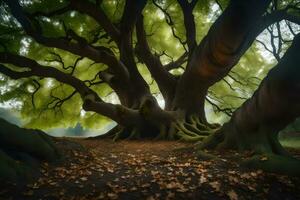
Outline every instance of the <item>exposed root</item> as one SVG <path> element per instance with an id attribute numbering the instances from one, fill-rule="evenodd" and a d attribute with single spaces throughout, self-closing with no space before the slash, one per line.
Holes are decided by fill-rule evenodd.
<path id="1" fill-rule="evenodd" d="M 54 161 L 60 158 L 60 155 L 51 137 L 47 135 L 43 132 L 38 130 L 24 129 L 9 123 L 2 119 L 0 119 L 0 128 L 1 126 L 0 135 L 0 179 L 3 181 L 10 181 L 15 182 L 21 180 L 32 178 L 33 175 L 39 171 L 35 169 L 39 166 L 39 162 L 42 160 L 50 161 Z"/>
<path id="2" fill-rule="evenodd" d="M 196 135 L 198 136 L 190 136 L 185 133 L 181 132 L 183 131 L 178 131 L 177 134 L 178 137 L 179 135 L 180 139 L 180 140 L 188 142 L 194 142 L 203 140 L 206 136 Z"/>
<path id="3" fill-rule="evenodd" d="M 121 128 L 115 132 L 113 136 L 113 140 L 114 142 L 118 140 L 122 137 L 122 133 L 124 132 L 124 129 Z"/>
<path id="4" fill-rule="evenodd" d="M 138 128 L 129 128 L 123 127 L 119 125 L 116 126 L 106 133 L 102 135 L 94 137 L 88 138 L 86 139 L 111 139 L 115 142 L 122 139 L 139 139 L 140 137 L 140 130 L 139 132 Z"/>
<path id="5" fill-rule="evenodd" d="M 221 144 L 224 139 L 224 135 L 221 131 L 217 131 L 215 132 L 209 136 L 204 139 L 204 140 L 199 142 L 195 144 L 196 148 L 201 150 L 206 149 L 211 149 L 215 148 L 220 144 Z"/>
<path id="6" fill-rule="evenodd" d="M 3 182 L 9 182 L 14 183 L 18 182 L 22 180 L 28 180 L 32 179 L 34 174 L 36 175 L 37 171 L 32 168 L 28 163 L 21 162 L 12 158 L 12 157 L 5 152 L 1 150 L 0 151 L 0 181 Z"/>
<path id="7" fill-rule="evenodd" d="M 151 123 L 147 121 L 138 125 L 135 127 L 127 128 L 129 127 L 123 127 L 119 125 L 115 127 L 111 130 L 104 134 L 91 139 L 96 139 L 109 138 L 115 141 L 122 139 L 133 139 L 150 138 L 156 140 L 171 140 L 178 139 L 184 141 L 190 142 L 201 141 L 218 130 L 218 128 L 213 128 L 208 124 L 204 124 L 200 122 L 199 118 L 195 116 L 191 116 L 190 119 L 183 121 L 184 120 L 179 120 L 166 123 L 163 120 L 159 123 Z"/>
<path id="8" fill-rule="evenodd" d="M 291 157 L 287 151 L 282 147 L 277 138 L 277 134 L 272 132 L 267 129 L 262 128 L 256 132 L 252 133 L 244 133 L 238 132 L 234 129 L 229 124 L 225 124 L 223 128 L 207 137 L 203 141 L 196 144 L 196 149 L 202 150 L 203 149 L 233 149 L 241 152 L 244 151 L 252 151 L 255 155 L 251 158 L 246 160 L 241 163 L 244 167 L 250 168 L 261 169 L 270 172 L 278 173 L 295 176 L 300 176 L 300 160 Z"/>
<path id="9" fill-rule="evenodd" d="M 242 166 L 249 168 L 260 169 L 264 170 L 264 171 L 283 174 L 293 176 L 300 176 L 300 160 L 291 157 L 278 155 L 274 154 L 263 154 L 261 155 L 256 155 L 251 158 L 247 160 L 242 162 Z"/>
<path id="10" fill-rule="evenodd" d="M 198 150 L 196 154 L 198 158 L 198 159 L 205 160 L 214 160 L 219 159 L 218 157 L 212 154 L 211 154 L 204 152 L 206 151 Z"/>
<path id="11" fill-rule="evenodd" d="M 184 141 L 193 142 L 197 141 L 201 141 L 211 135 L 215 133 L 220 128 L 212 128 L 208 125 L 201 123 L 198 117 L 192 115 L 188 121 L 181 121 L 179 120 L 174 123 L 174 127 L 176 128 L 176 134 L 178 138 Z"/>
<path id="12" fill-rule="evenodd" d="M 167 126 L 163 125 L 161 125 L 159 129 L 159 134 L 153 139 L 156 140 L 160 140 L 169 139 L 169 136 L 167 131 L 167 129 L 168 131 Z"/>
<path id="13" fill-rule="evenodd" d="M 196 137 L 200 134 L 198 134 L 185 127 L 185 122 L 178 122 L 176 123 L 175 124 L 175 128 L 177 128 L 178 132 L 177 134 L 181 136 L 185 134 L 186 135 L 192 137 Z"/>
<path id="14" fill-rule="evenodd" d="M 140 137 L 140 132 L 137 128 L 133 128 L 131 131 L 129 136 L 128 139 L 139 139 Z"/>
<path id="15" fill-rule="evenodd" d="M 87 138 L 88 140 L 93 139 L 103 139 L 110 138 L 110 139 L 114 138 L 119 131 L 123 130 L 123 128 L 121 126 L 117 125 L 107 132 L 101 135 L 94 137 L 89 137 Z"/>
<path id="16" fill-rule="evenodd" d="M 272 151 L 276 154 L 278 155 L 290 157 L 291 156 L 289 152 L 286 150 L 284 148 L 280 143 L 278 139 L 278 135 L 272 135 L 274 136 L 270 136 L 269 139 L 271 147 L 272 147 Z"/>
<path id="17" fill-rule="evenodd" d="M 203 129 L 209 131 L 215 131 L 221 128 L 221 125 L 219 124 L 212 124 L 202 123 L 200 120 L 200 118 L 194 115 L 193 115 L 191 116 L 190 116 L 189 120 L 192 124 L 196 125 L 198 129 Z"/>

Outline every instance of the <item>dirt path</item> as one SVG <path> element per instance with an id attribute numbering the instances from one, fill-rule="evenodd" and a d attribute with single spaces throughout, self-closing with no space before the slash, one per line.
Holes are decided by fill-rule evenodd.
<path id="1" fill-rule="evenodd" d="M 5 186 L 0 189 L 0 199 L 107 199 L 126 199 L 130 200 L 139 199 L 206 199 L 210 200 L 219 199 L 270 199 L 274 200 L 291 199 L 300 199 L 300 178 L 281 176 L 265 173 L 259 170 L 253 171 L 248 171 L 240 167 L 232 160 L 247 156 L 231 152 L 223 152 L 222 157 L 214 152 L 208 152 L 217 155 L 221 159 L 205 160 L 205 156 L 197 157 L 195 152 L 180 150 L 178 148 L 186 147 L 190 144 L 175 142 L 125 141 L 115 143 L 110 140 L 97 140 L 59 139 L 57 143 L 65 158 L 61 162 L 49 164 L 42 163 L 41 176 L 34 182 L 25 186 Z"/>

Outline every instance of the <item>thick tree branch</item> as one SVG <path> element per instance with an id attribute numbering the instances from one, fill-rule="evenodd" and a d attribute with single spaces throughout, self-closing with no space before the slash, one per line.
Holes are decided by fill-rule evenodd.
<path id="1" fill-rule="evenodd" d="M 91 111 L 102 114 L 103 115 L 112 119 L 121 125 L 128 127 L 132 127 L 137 126 L 142 123 L 142 119 L 139 114 L 138 110 L 131 109 L 120 105 L 115 105 L 110 103 L 106 103 L 97 101 L 91 101 L 91 102 L 83 106 L 86 111 Z"/>
<path id="2" fill-rule="evenodd" d="M 253 1 L 246 2 L 232 1 L 219 19 L 215 22 L 206 38 L 199 45 L 200 49 L 205 48 L 199 53 L 207 59 L 207 65 L 202 65 L 199 70 L 203 77 L 203 79 L 209 80 L 213 83 L 223 78 L 239 60 L 240 58 L 251 45 L 255 38 L 252 37 L 252 30 L 255 29 L 266 9 L 270 1 L 263 1 L 251 0 Z"/>
<path id="3" fill-rule="evenodd" d="M 40 16 L 51 17 L 57 15 L 61 15 L 66 13 L 72 10 L 71 6 L 69 5 L 71 4 L 67 4 L 67 5 L 63 7 L 56 10 L 55 10 L 48 12 L 37 11 L 33 13 L 30 14 L 31 16 L 36 17 Z"/>
<path id="4" fill-rule="evenodd" d="M 3 65 L 0 65 L 0 72 L 14 79 L 27 78 L 33 76 L 53 78 L 62 83 L 68 84 L 74 88 L 80 95 L 83 101 L 83 108 L 88 111 L 93 111 L 110 118 L 115 121 L 123 125 L 131 125 L 138 122 L 136 121 L 139 117 L 136 111 L 132 110 L 120 105 L 115 105 L 108 103 L 104 102 L 96 93 L 87 86 L 86 86 L 84 82 L 69 74 L 66 74 L 54 68 L 46 66 L 42 66 L 35 61 L 25 57 L 12 54 L 8 53 L 0 53 L 0 63 L 12 64 L 21 69 L 27 71 L 22 71 L 20 72 L 12 70 Z"/>
<path id="5" fill-rule="evenodd" d="M 74 10 L 81 12 L 93 17 L 103 28 L 112 38 L 117 44 L 119 48 L 121 62 L 113 64 L 111 62 L 111 67 L 117 67 L 119 64 L 126 73 L 127 78 L 127 79 L 131 78 L 130 82 L 122 81 L 122 84 L 114 83 L 109 82 L 111 86 L 115 89 L 117 93 L 123 89 L 127 90 L 131 90 L 138 93 L 137 98 L 139 98 L 145 94 L 149 94 L 149 89 L 146 83 L 138 72 L 134 57 L 131 38 L 133 29 L 138 13 L 140 13 L 145 5 L 146 1 L 139 1 L 135 3 L 130 1 L 126 2 L 123 14 L 121 21 L 121 26 L 119 30 L 112 24 L 101 8 L 97 8 L 93 3 L 86 2 L 81 0 L 71 0 L 69 5 L 67 7 Z M 81 41 L 82 38 L 78 37 L 74 32 L 70 32 L 70 36 L 71 35 L 78 40 Z M 123 99 L 128 102 L 126 104 L 130 105 L 131 103 L 126 100 L 128 98 L 121 98 L 119 99 Z M 121 79 L 113 73 L 114 79 Z M 98 62 L 95 58 L 91 58 L 95 61 Z M 133 93 L 128 95 L 133 97 Z M 127 85 L 127 88 L 124 88 L 124 85 Z M 128 68 L 129 74 L 127 74 L 127 70 Z M 54 12 L 50 14 L 56 14 Z M 122 96 L 124 97 L 124 93 Z M 134 87 L 131 86 L 134 85 Z"/>
<path id="6" fill-rule="evenodd" d="M 275 138 L 277 138 L 278 132 L 288 125 L 290 123 L 300 116 L 300 74 L 299 67 L 300 59 L 299 55 L 300 49 L 300 33 L 295 38 L 291 46 L 283 57 L 275 67 L 271 70 L 250 99 L 249 99 L 238 109 L 234 112 L 233 116 L 226 126 L 224 126 L 224 131 L 227 131 L 229 137 L 236 133 L 241 138 L 250 138 L 248 137 L 258 138 L 264 136 L 270 141 Z M 269 151 L 273 153 L 280 153 L 276 147 L 275 143 L 271 143 L 271 149 L 254 149 L 258 151 Z M 245 149 L 254 148 L 251 146 L 244 146 Z"/>
<path id="7" fill-rule="evenodd" d="M 270 14 L 266 16 L 268 22 L 269 19 L 269 23 L 273 23 L 272 24 L 275 22 L 278 22 L 282 20 L 287 20 L 296 24 L 300 25 L 300 18 L 299 16 L 290 14 L 289 11 L 290 8 L 288 6 L 286 9 L 282 10 L 275 11 Z M 300 9 L 297 10 L 300 11 Z"/>
<path id="8" fill-rule="evenodd" d="M 112 68 L 115 73 L 120 76 L 120 78 L 126 81 L 129 77 L 128 73 L 124 65 L 120 62 L 117 59 L 112 53 L 111 50 L 105 47 L 94 47 L 86 43 L 84 39 L 79 36 L 72 30 L 67 31 L 67 35 L 73 36 L 73 39 L 77 42 L 73 42 L 66 38 L 54 38 L 44 37 L 41 32 L 40 28 L 34 25 L 33 21 L 24 12 L 19 4 L 17 0 L 4 0 L 10 8 L 13 15 L 21 24 L 26 33 L 37 41 L 37 42 L 49 47 L 53 47 L 62 49 L 70 52 L 74 54 L 92 59 L 96 62 L 103 63 L 107 65 Z"/>
<path id="9" fill-rule="evenodd" d="M 12 70 L 1 64 L 0 65 L 0 72 L 13 79 L 30 78 L 28 77 L 34 76 L 32 72 L 30 71 L 19 72 Z"/>
<path id="10" fill-rule="evenodd" d="M 155 81 L 156 81 L 161 92 L 166 101 L 172 98 L 174 94 L 175 91 L 176 81 L 172 74 L 170 74 L 167 70 L 162 64 L 158 56 L 157 56 L 152 53 L 147 41 L 147 37 L 144 29 L 143 16 L 141 15 L 138 19 L 136 25 L 136 32 L 138 41 L 137 48 L 137 53 L 139 57 L 146 65 Z"/>
<path id="11" fill-rule="evenodd" d="M 70 0 L 70 7 L 82 13 L 83 13 L 87 14 L 95 19 L 111 37 L 116 43 L 119 43 L 120 37 L 121 36 L 119 31 L 113 24 L 102 9 L 96 5 L 87 1 L 81 0 Z"/>
<path id="12" fill-rule="evenodd" d="M 279 22 L 283 20 L 286 20 L 293 23 L 300 25 L 300 17 L 295 15 L 290 14 L 288 13 L 288 9 L 284 9 L 282 10 L 278 10 L 271 12 L 273 13 L 268 14 L 260 19 L 260 20 L 257 24 L 256 28 L 254 28 L 251 32 L 251 38 L 255 39 L 261 32 L 271 25 L 277 22 Z"/>
<path id="13" fill-rule="evenodd" d="M 195 108 L 190 105 L 189 99 L 199 99 L 193 101 L 203 103 L 202 99 L 206 96 L 206 90 L 212 85 L 226 76 L 232 68 L 251 45 L 255 38 L 252 38 L 251 32 L 257 25 L 267 8 L 271 0 L 262 1 L 258 0 L 240 1 L 236 0 L 232 0 L 221 16 L 216 21 L 210 29 L 207 35 L 196 48 L 187 66 L 186 70 L 179 80 L 174 102 L 174 107 L 181 109 L 187 109 L 191 113 L 196 113 Z M 204 112 L 200 110 L 199 112 Z"/>
<path id="14" fill-rule="evenodd" d="M 173 70 L 171 69 L 176 69 L 182 67 L 182 65 L 188 61 L 188 54 L 189 56 L 188 52 L 185 52 L 185 53 L 181 55 L 178 59 L 169 63 L 165 65 L 164 64 L 164 68 L 168 71 Z"/>
<path id="15" fill-rule="evenodd" d="M 201 148 L 235 149 L 241 151 L 249 150 L 256 154 L 268 154 L 268 166 L 275 166 L 275 171 L 288 174 L 299 175 L 299 169 L 289 167 L 299 165 L 299 161 L 290 158 L 281 163 L 281 159 L 286 159 L 282 156 L 290 156 L 283 148 L 278 140 L 278 135 L 281 130 L 300 116 L 300 73 L 299 65 L 300 59 L 299 55 L 300 47 L 300 33 L 295 37 L 291 46 L 275 67 L 271 69 L 251 98 L 244 102 L 242 106 L 236 110 L 228 123 L 224 124 L 222 128 L 201 144 Z M 257 158 L 257 160 L 247 161 L 248 166 L 257 166 L 257 161 L 261 162 L 261 159 Z M 262 164 L 258 166 L 268 170 L 272 169 Z M 285 167 L 281 164 L 286 164 L 286 161 L 290 161 L 288 167 Z"/>
<path id="16" fill-rule="evenodd" d="M 132 40 L 132 33 L 138 17 L 141 13 L 146 4 L 147 0 L 140 0 L 136 1 L 130 0 L 126 0 L 124 9 L 121 21 L 120 30 L 122 36 L 120 39 L 119 47 L 120 53 L 120 59 L 126 66 L 129 72 L 131 82 L 134 87 L 133 89 L 137 99 L 141 100 L 142 97 L 146 95 L 150 95 L 150 91 L 148 85 L 139 72 L 135 61 L 134 50 Z"/>
<path id="17" fill-rule="evenodd" d="M 184 18 L 184 22 L 186 33 L 186 37 L 187 43 L 189 50 L 190 55 L 189 58 L 191 56 L 193 51 L 197 44 L 196 41 L 196 33 L 195 22 L 193 12 L 194 6 L 196 5 L 197 1 L 198 0 L 195 0 L 190 3 L 188 1 L 184 0 L 177 0 L 183 12 Z"/>
<path id="18" fill-rule="evenodd" d="M 3 73 L 7 74 L 8 75 L 13 78 L 17 78 L 33 76 L 46 77 L 53 78 L 60 82 L 65 83 L 72 86 L 73 87 L 79 92 L 82 97 L 90 93 L 94 93 L 80 80 L 68 74 L 66 74 L 62 72 L 57 69 L 50 67 L 43 66 L 39 64 L 35 61 L 25 57 L 16 55 L 9 53 L 0 53 L 0 62 L 10 64 L 12 64 L 24 70 L 21 72 L 16 72 L 5 67 L 5 68 L 1 69 Z M 101 97 L 97 97 L 98 100 Z M 12 74 L 16 74 L 15 76 Z"/>

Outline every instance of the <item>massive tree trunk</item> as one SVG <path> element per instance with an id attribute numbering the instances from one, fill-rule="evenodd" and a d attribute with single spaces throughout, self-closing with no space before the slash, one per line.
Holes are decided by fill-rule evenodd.
<path id="1" fill-rule="evenodd" d="M 237 1 L 235 0 L 230 2 L 227 8 L 210 29 L 207 35 L 195 50 L 192 55 L 185 72 L 180 79 L 177 87 L 176 94 L 173 104 L 174 109 L 184 110 L 187 115 L 195 114 L 199 116 L 203 122 L 205 122 L 204 103 L 208 88 L 218 81 L 225 77 L 228 73 L 236 64 L 244 53 L 251 45 L 254 40 L 252 31 L 259 22 L 267 7 L 270 1 L 261 1 L 257 0 L 243 1 Z"/>
<path id="2" fill-rule="evenodd" d="M 280 171 L 300 175 L 299 167 L 300 161 L 291 159 L 287 164 L 287 158 L 281 157 L 289 155 L 281 145 L 278 140 L 278 132 L 300 116 L 300 66 L 299 68 L 300 59 L 299 55 L 300 49 L 300 35 L 296 36 L 292 45 L 288 50 L 285 55 L 280 61 L 268 74 L 252 97 L 243 104 L 239 109 L 235 111 L 230 121 L 224 125 L 221 129 L 204 141 L 200 146 L 203 148 L 225 148 L 241 150 L 247 150 L 252 151 L 257 154 L 266 154 L 271 158 L 264 164 L 256 160 L 255 165 L 272 170 Z"/>
<path id="3" fill-rule="evenodd" d="M 0 179 L 2 183 L 7 181 L 10 182 L 14 182 L 29 179 L 36 175 L 38 171 L 37 169 L 40 161 L 53 161 L 57 160 L 60 156 L 52 140 L 49 136 L 42 132 L 37 130 L 23 129 L 9 123 L 2 119 L 0 119 Z"/>
<path id="4" fill-rule="evenodd" d="M 165 65 L 161 61 L 159 55 L 152 50 L 148 43 L 143 21 L 143 10 L 147 3 L 147 0 L 139 1 L 126 0 L 122 16 L 118 25 L 112 23 L 101 7 L 91 2 L 80 0 L 71 0 L 65 7 L 46 13 L 41 12 L 27 13 L 22 7 L 17 0 L 4 0 L 13 15 L 19 22 L 27 35 L 40 44 L 50 48 L 57 48 L 88 59 L 107 65 L 107 69 L 96 74 L 100 79 L 111 87 L 119 97 L 121 105 L 116 105 L 106 102 L 82 80 L 73 75 L 49 66 L 44 66 L 32 59 L 6 52 L 0 52 L 0 63 L 11 64 L 22 70 L 15 70 L 0 64 L 0 72 L 14 79 L 26 78 L 34 76 L 53 78 L 62 83 L 72 86 L 81 97 L 83 102 L 82 108 L 87 111 L 95 112 L 111 119 L 118 123 L 117 127 L 107 134 L 116 138 L 138 138 L 142 137 L 159 138 L 181 138 L 187 140 L 199 140 L 216 131 L 217 127 L 208 123 L 205 116 L 204 104 L 209 87 L 225 77 L 236 64 L 251 45 L 259 33 L 273 23 L 285 19 L 293 20 L 286 11 L 268 14 L 266 12 L 271 0 L 232 0 L 221 15 L 212 26 L 199 45 L 196 41 L 196 30 L 193 12 L 197 1 L 177 0 L 184 17 L 183 21 L 186 31 L 186 41 L 181 43 L 186 47 L 186 52 L 178 59 Z M 91 17 L 101 26 L 118 50 L 119 56 L 114 53 L 111 49 L 91 43 L 77 34 L 70 28 L 65 27 L 65 37 L 50 37 L 45 35 L 39 23 L 43 23 L 39 17 L 51 17 L 75 10 Z M 156 83 L 166 103 L 166 109 L 160 108 L 156 100 L 151 93 L 148 85 L 139 72 L 137 65 L 137 60 L 145 64 Z M 185 71 L 179 78 L 168 71 L 177 68 L 184 63 L 188 64 Z M 170 15 L 154 0 L 154 5 L 165 13 L 166 21 L 173 31 L 175 37 L 174 27 Z M 133 38 L 136 33 L 136 45 Z"/>

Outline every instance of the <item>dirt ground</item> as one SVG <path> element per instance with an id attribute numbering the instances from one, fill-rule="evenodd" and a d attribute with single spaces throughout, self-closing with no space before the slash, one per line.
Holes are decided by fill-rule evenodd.
<path id="1" fill-rule="evenodd" d="M 63 158 L 55 163 L 42 163 L 39 177 L 30 184 L 5 185 L 0 188 L 0 199 L 58 199 L 75 200 L 109 199 L 120 199 L 137 200 L 144 199 L 148 200 L 161 199 L 203 199 L 207 200 L 224 199 L 238 200 L 248 199 L 293 200 L 300 199 L 300 177 L 290 177 L 268 173 L 258 170 L 249 170 L 241 168 L 236 161 L 246 158 L 247 154 L 242 155 L 232 151 L 224 152 L 206 152 L 219 158 L 211 160 L 205 153 L 200 156 L 190 149 L 184 149 L 192 144 L 164 141 L 126 141 L 114 142 L 110 140 L 57 139 L 56 143 L 62 152 Z M 299 156 L 299 152 L 293 151 Z"/>

